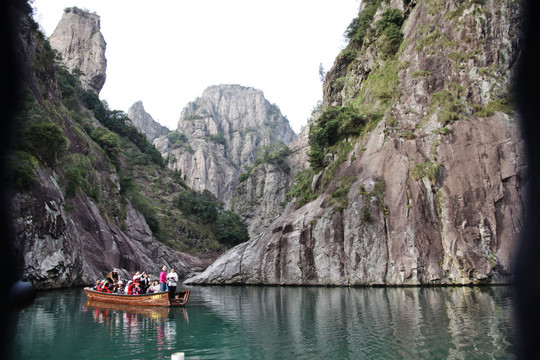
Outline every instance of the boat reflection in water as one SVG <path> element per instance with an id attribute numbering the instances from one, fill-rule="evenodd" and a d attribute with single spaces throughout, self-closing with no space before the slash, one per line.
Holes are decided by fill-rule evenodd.
<path id="1" fill-rule="evenodd" d="M 107 316 L 111 313 L 116 312 L 124 312 L 126 316 L 140 316 L 151 319 L 162 320 L 166 320 L 169 316 L 171 308 L 165 307 L 148 307 L 133 305 L 116 304 L 107 302 L 88 300 L 85 305 L 83 311 L 95 310 L 97 312 L 101 312 Z M 175 313 L 181 313 L 185 321 L 189 323 L 189 316 L 186 308 L 181 308 L 177 309 L 174 309 Z"/>
<path id="2" fill-rule="evenodd" d="M 141 345 L 141 339 L 147 339 L 151 338 L 155 339 L 158 350 L 164 350 L 162 346 L 176 339 L 176 327 L 171 325 L 171 319 L 181 320 L 189 324 L 189 318 L 187 308 L 149 307 L 118 304 L 90 300 L 89 299 L 83 307 L 83 312 L 92 312 L 94 322 L 100 324 L 105 324 L 108 334 L 111 338 L 122 337 L 126 343 L 134 342 L 130 346 L 137 350 Z"/>

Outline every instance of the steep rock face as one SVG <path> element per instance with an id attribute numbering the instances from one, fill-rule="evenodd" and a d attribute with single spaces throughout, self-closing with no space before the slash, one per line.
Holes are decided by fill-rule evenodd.
<path id="1" fill-rule="evenodd" d="M 134 126 L 139 130 L 146 135 L 147 139 L 151 142 L 155 139 L 170 132 L 170 131 L 167 127 L 163 126 L 154 120 L 150 114 L 145 111 L 142 101 L 136 101 L 129 109 L 127 114 L 132 121 L 133 126 Z"/>
<path id="2" fill-rule="evenodd" d="M 141 270 L 157 275 L 162 264 L 178 267 L 181 277 L 191 271 L 189 266 L 173 251 L 155 241 L 143 216 L 128 203 L 126 209 L 125 230 L 122 230 L 116 222 L 105 219 L 97 207 L 87 196 L 80 194 L 67 202 L 63 193 L 54 176 L 40 168 L 38 182 L 30 194 L 19 194 L 13 198 L 12 207 L 15 214 L 15 229 L 18 240 L 18 249 L 23 257 L 23 277 L 38 289 L 56 288 L 90 284 L 115 268 L 120 268 L 125 278 L 136 271 Z"/>
<path id="3" fill-rule="evenodd" d="M 261 147 L 281 143 L 290 144 L 296 136 L 290 127 L 287 119 L 280 113 L 279 108 L 266 100 L 262 91 L 237 85 L 219 85 L 206 88 L 201 97 L 190 103 L 184 108 L 176 131 L 185 137 L 173 143 L 172 137 L 162 137 L 155 140 L 154 144 L 164 157 L 168 157 L 170 168 L 181 171 L 190 187 L 199 190 L 209 190 L 226 203 L 230 202 L 239 175 L 243 172 L 242 167 L 252 165 L 256 157 L 257 150 Z"/>
<path id="4" fill-rule="evenodd" d="M 145 219 L 122 194 L 116 169 L 103 151 L 74 120 L 63 105 L 57 81 L 53 55 L 41 36 L 32 31 L 26 18 L 20 18 L 16 45 L 21 71 L 24 75 L 22 86 L 31 90 L 24 104 L 31 108 L 31 116 L 27 116 L 28 108 L 16 119 L 18 127 L 28 126 L 28 121 L 52 125 L 62 133 L 56 135 L 53 140 L 64 139 L 66 146 L 61 155 L 53 157 L 58 161 L 45 162 L 36 160 L 36 170 L 31 172 L 33 176 L 32 187 L 10 197 L 10 219 L 16 235 L 15 249 L 22 271 L 23 279 L 31 282 L 36 289 L 56 288 L 93 283 L 98 278 L 103 278 L 113 268 L 120 268 L 123 278 L 130 277 L 135 270 L 142 270 L 157 275 L 162 265 L 175 266 L 181 277 L 192 271 L 192 260 L 156 241 Z M 69 195 L 70 172 L 77 168 L 77 164 L 81 166 L 80 179 L 90 180 L 94 191 L 92 199 L 84 190 L 74 188 Z M 96 118 L 88 120 L 89 126 L 101 126 Z M 81 103 L 81 116 L 90 116 L 88 110 L 83 111 Z M 55 145 L 51 140 L 50 147 Z"/>
<path id="5" fill-rule="evenodd" d="M 63 64 L 65 65 L 70 72 L 77 70 L 81 71 L 80 79 L 85 89 L 94 91 L 99 94 L 106 80 L 106 69 L 107 63 L 105 55 L 106 43 L 103 36 L 100 31 L 100 18 L 97 14 L 88 12 L 74 7 L 65 9 L 62 17 L 54 32 L 49 39 L 51 46 L 61 54 Z"/>
<path id="6" fill-rule="evenodd" d="M 362 48 L 356 48 L 354 60 L 341 55 L 326 78 L 324 104 L 344 107 L 354 101 L 367 101 L 370 107 L 384 110 L 383 117 L 369 133 L 355 141 L 346 159 L 340 163 L 324 189 L 320 180 L 332 167 L 327 165 L 313 180 L 313 190 L 320 193 L 317 199 L 297 209 L 289 204 L 284 212 L 259 236 L 230 250 L 203 273 L 191 279 L 189 283 L 305 284 L 360 285 L 470 284 L 507 282 L 513 270 L 512 263 L 515 242 L 522 225 L 527 177 L 522 137 L 519 132 L 518 115 L 508 110 L 500 111 L 498 105 L 504 102 L 518 56 L 520 5 L 515 3 L 446 1 L 392 2 L 391 7 L 404 10 L 403 42 L 395 60 L 380 58 L 376 40 L 365 39 Z M 384 2 L 374 15 L 374 25 L 388 5 Z M 344 188 L 347 193 L 340 207 L 335 198 Z M 394 90 L 387 85 L 395 80 Z M 390 102 L 386 110 L 380 105 Z"/>
<path id="7" fill-rule="evenodd" d="M 249 177 L 235 188 L 234 195 L 231 201 L 231 210 L 242 216 L 248 226 L 251 239 L 268 230 L 270 226 L 283 212 L 288 201 L 287 195 L 290 189 L 294 174 L 308 167 L 307 154 L 309 149 L 308 140 L 309 127 L 305 127 L 289 147 L 290 151 L 286 158 L 284 165 L 270 162 L 264 162 L 252 170 Z"/>

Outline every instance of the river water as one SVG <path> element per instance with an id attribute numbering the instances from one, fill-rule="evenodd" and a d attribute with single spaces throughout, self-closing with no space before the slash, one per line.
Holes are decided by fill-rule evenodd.
<path id="1" fill-rule="evenodd" d="M 513 359 L 517 351 L 512 317 L 513 289 L 508 287 L 396 288 L 283 287 L 235 287 L 231 286 L 193 287 L 180 286 L 179 289 L 192 289 L 192 294 L 189 302 L 185 308 L 129 310 L 88 306 L 83 289 L 41 292 L 33 305 L 18 313 L 12 353 L 14 359 L 170 359 L 173 353 L 183 351 L 186 359 Z"/>

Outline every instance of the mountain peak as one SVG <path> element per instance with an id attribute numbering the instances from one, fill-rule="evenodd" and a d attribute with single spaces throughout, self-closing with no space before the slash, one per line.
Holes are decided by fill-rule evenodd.
<path id="1" fill-rule="evenodd" d="M 59 52 L 62 58 L 62 62 L 71 73 L 80 72 L 80 79 L 83 87 L 87 90 L 92 90 L 98 94 L 101 90 L 106 80 L 106 73 L 107 61 L 105 55 L 106 43 L 100 29 L 100 17 L 95 13 L 80 9 L 76 7 L 65 8 L 61 19 L 49 40 L 52 47 Z"/>
<path id="2" fill-rule="evenodd" d="M 161 125 L 160 123 L 156 122 L 150 114 L 146 112 L 142 101 L 139 100 L 130 107 L 128 111 L 128 117 L 132 120 L 132 124 L 143 133 L 146 135 L 147 139 L 151 142 L 158 137 L 166 134 L 170 132 L 168 128 Z"/>

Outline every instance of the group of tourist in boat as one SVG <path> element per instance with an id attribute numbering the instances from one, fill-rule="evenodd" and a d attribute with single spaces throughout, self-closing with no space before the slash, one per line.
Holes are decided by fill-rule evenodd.
<path id="1" fill-rule="evenodd" d="M 162 270 L 158 279 L 151 280 L 146 272 L 137 271 L 128 282 L 122 281 L 119 277 L 119 270 L 115 269 L 108 274 L 104 280 L 97 279 L 92 289 L 101 292 L 108 293 L 134 295 L 168 291 L 169 293 L 169 297 L 173 298 L 175 294 L 178 281 L 178 275 L 173 267 L 167 274 L 167 267 L 162 265 Z"/>

